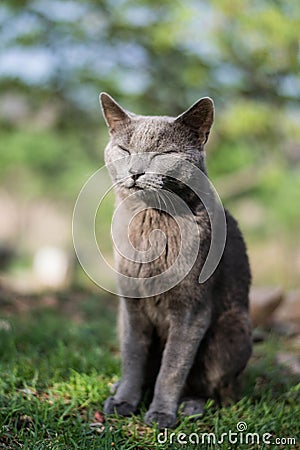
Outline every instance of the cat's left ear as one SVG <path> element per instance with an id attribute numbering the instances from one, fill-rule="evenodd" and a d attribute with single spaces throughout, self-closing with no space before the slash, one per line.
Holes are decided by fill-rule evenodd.
<path id="1" fill-rule="evenodd" d="M 130 121 L 130 116 L 111 96 L 104 92 L 102 92 L 99 97 L 99 99 L 103 114 L 104 118 L 109 129 L 112 133 L 116 127 Z"/>
<path id="2" fill-rule="evenodd" d="M 214 104 L 212 99 L 208 97 L 204 97 L 191 106 L 190 108 L 175 119 L 175 122 L 183 123 L 193 131 L 197 133 L 199 137 L 200 142 L 203 146 L 207 142 L 211 127 L 213 123 L 214 117 Z"/>

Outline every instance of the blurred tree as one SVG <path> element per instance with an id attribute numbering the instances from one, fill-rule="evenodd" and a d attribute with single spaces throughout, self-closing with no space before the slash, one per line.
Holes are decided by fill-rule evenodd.
<path id="1" fill-rule="evenodd" d="M 216 131 L 210 144 L 211 154 L 218 148 L 212 164 L 213 171 L 217 173 L 230 172 L 265 158 L 271 148 L 287 163 L 300 161 L 299 101 L 300 97 L 299 53 L 300 5 L 298 0 L 285 1 L 281 0 L 215 0 L 189 1 L 111 0 L 2 0 L 0 7 L 0 86 L 2 97 L 23 92 L 33 112 L 43 107 L 55 108 L 55 121 L 46 116 L 45 123 L 57 130 L 68 129 L 82 139 L 81 145 L 87 157 L 94 161 L 99 158 L 94 131 L 99 124 L 98 95 L 100 90 L 108 91 L 127 107 L 141 113 L 177 114 L 202 95 L 209 95 L 214 98 L 218 109 Z M 16 114 L 8 114 L 8 109 L 0 112 L 3 121 Z M 31 121 L 41 127 L 41 121 Z"/>
<path id="2" fill-rule="evenodd" d="M 226 102 L 234 96 L 249 98 L 282 106 L 287 102 L 297 105 L 300 96 L 299 53 L 300 4 L 297 0 L 283 1 L 221 0 L 194 2 L 167 1 L 163 2 L 144 0 L 137 2 L 130 0 L 111 1 L 77 0 L 26 0 L 2 0 L 0 8 L 1 42 L 0 74 L 2 87 L 16 82 L 30 89 L 46 90 L 79 108 L 92 108 L 96 102 L 94 95 L 101 89 L 106 89 L 119 97 L 125 96 L 145 108 L 160 112 L 162 103 L 168 113 L 174 113 L 202 94 L 209 93 L 220 101 Z"/>

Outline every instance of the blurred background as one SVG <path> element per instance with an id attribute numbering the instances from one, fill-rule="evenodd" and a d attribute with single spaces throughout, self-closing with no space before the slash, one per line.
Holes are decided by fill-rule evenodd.
<path id="1" fill-rule="evenodd" d="M 276 285 L 288 290 L 299 287 L 300 259 L 300 75 L 300 4 L 298 0 L 204 0 L 200 1 L 114 0 L 2 0 L 0 8 L 0 257 L 2 284 L 24 294 L 46 288 L 58 288 L 76 285 L 93 286 L 91 282 L 76 265 L 71 236 L 71 221 L 74 204 L 83 184 L 103 163 L 103 150 L 109 137 L 99 108 L 98 97 L 100 91 L 107 91 L 127 109 L 143 114 L 177 115 L 202 96 L 211 96 L 215 101 L 216 119 L 207 148 L 209 174 L 224 203 L 238 219 L 247 241 L 255 285 Z M 112 203 L 107 208 L 107 226 L 103 232 L 107 241 Z"/>

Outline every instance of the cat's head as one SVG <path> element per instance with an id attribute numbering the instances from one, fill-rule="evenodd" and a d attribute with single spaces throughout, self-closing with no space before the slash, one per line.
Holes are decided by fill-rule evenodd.
<path id="1" fill-rule="evenodd" d="M 115 188 L 121 197 L 125 197 L 135 191 L 149 189 L 155 190 L 169 188 L 171 179 L 176 177 L 176 173 L 180 173 L 182 160 L 189 162 L 206 172 L 205 163 L 205 153 L 204 146 L 207 141 L 213 121 L 214 113 L 213 101 L 207 97 L 200 99 L 186 111 L 176 118 L 163 116 L 143 116 L 134 114 L 125 110 L 105 92 L 99 96 L 104 117 L 109 130 L 110 140 L 105 150 L 105 161 L 108 166 L 113 182 L 116 183 Z"/>

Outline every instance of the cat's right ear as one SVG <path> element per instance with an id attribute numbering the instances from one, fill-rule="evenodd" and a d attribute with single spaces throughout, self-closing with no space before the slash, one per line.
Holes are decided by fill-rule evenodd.
<path id="1" fill-rule="evenodd" d="M 197 133 L 201 144 L 204 145 L 207 141 L 214 118 L 214 104 L 212 99 L 208 97 L 204 97 L 195 103 L 186 111 L 182 114 L 176 118 L 175 122 L 183 123 L 185 125 L 196 133 Z"/>
<path id="2" fill-rule="evenodd" d="M 99 97 L 99 99 L 103 114 L 105 121 L 110 131 L 113 132 L 117 127 L 130 121 L 130 117 L 127 113 L 111 96 L 104 92 L 102 92 Z"/>

